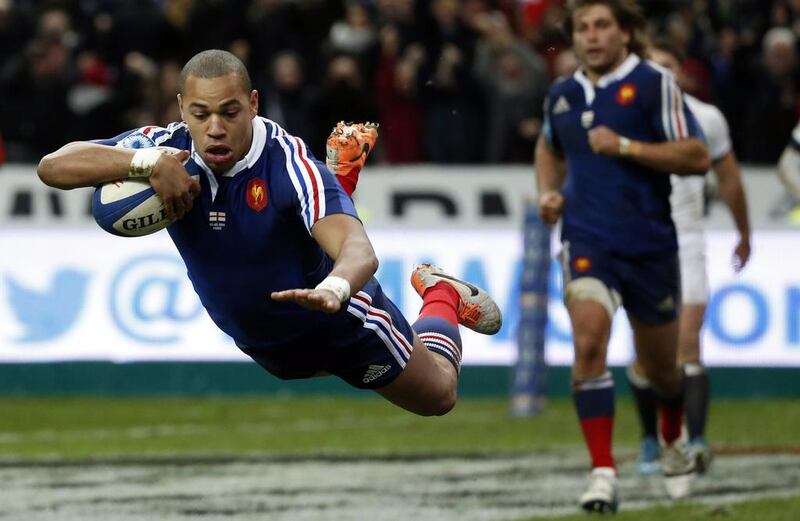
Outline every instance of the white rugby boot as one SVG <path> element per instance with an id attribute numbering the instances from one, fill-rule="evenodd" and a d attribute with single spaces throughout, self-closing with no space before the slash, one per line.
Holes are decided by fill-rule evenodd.
<path id="1" fill-rule="evenodd" d="M 588 513 L 613 513 L 617 511 L 618 507 L 618 490 L 617 477 L 615 469 L 610 467 L 595 467 L 590 474 L 588 485 L 585 491 L 579 498 L 579 503 L 582 509 Z"/>
<path id="2" fill-rule="evenodd" d="M 672 499 L 681 499 L 690 495 L 696 472 L 695 462 L 690 456 L 685 444 L 677 439 L 672 444 L 663 447 L 661 461 L 665 487 L 668 494 Z"/>
<path id="3" fill-rule="evenodd" d="M 437 266 L 430 264 L 420 264 L 413 272 L 411 276 L 411 283 L 418 294 L 422 297 L 427 289 L 441 282 L 445 282 L 452 286 L 458 293 L 460 297 L 457 312 L 459 324 L 482 334 L 492 335 L 498 332 L 502 325 L 502 316 L 498 306 L 492 298 L 486 291 L 447 273 Z"/>

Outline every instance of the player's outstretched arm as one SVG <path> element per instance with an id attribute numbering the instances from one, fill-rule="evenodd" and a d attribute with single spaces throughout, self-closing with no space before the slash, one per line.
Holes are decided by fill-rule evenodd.
<path id="1" fill-rule="evenodd" d="M 563 196 L 560 191 L 564 180 L 566 171 L 564 159 L 551 149 L 545 140 L 544 136 L 540 136 L 537 142 L 536 149 L 535 171 L 539 200 L 539 207 L 540 219 L 549 224 L 554 224 L 560 217 L 564 202 Z"/>
<path id="2" fill-rule="evenodd" d="M 86 142 L 72 142 L 45 156 L 40 160 L 37 170 L 40 179 L 48 186 L 66 190 L 75 188 L 95 186 L 102 183 L 128 177 L 130 164 L 136 150 L 109 146 Z"/>
<path id="3" fill-rule="evenodd" d="M 726 155 L 714 163 L 712 167 L 718 179 L 720 197 L 730 210 L 739 234 L 739 241 L 734 251 L 734 269 L 739 272 L 747 263 L 751 254 L 750 243 L 751 232 L 746 199 L 740 173 L 739 164 L 733 151 L 729 151 Z"/>
<path id="4" fill-rule="evenodd" d="M 377 270 L 378 261 L 371 244 L 361 223 L 354 217 L 344 214 L 334 214 L 325 217 L 315 223 L 312 229 L 312 235 L 326 253 L 336 261 L 328 277 L 314 289 L 291 289 L 272 293 L 271 297 L 278 301 L 293 301 L 304 307 L 329 313 L 335 313 L 341 309 L 341 304 L 349 299 L 350 295 L 360 290 Z"/>
<path id="5" fill-rule="evenodd" d="M 62 189 L 94 186 L 107 182 L 135 176 L 134 167 L 137 163 L 135 156 L 138 150 L 86 142 L 73 142 L 42 158 L 37 169 L 40 179 L 49 186 Z M 150 157 L 152 163 L 149 170 L 149 182 L 164 201 L 166 217 L 171 220 L 179 219 L 192 208 L 193 200 L 200 192 L 200 184 L 188 175 L 182 164 L 189 156 L 189 151 L 181 151 L 174 155 L 163 154 Z"/>
<path id="6" fill-rule="evenodd" d="M 649 168 L 666 174 L 687 175 L 704 175 L 710 167 L 710 159 L 707 147 L 700 139 L 691 138 L 653 143 L 632 140 L 618 134 L 606 126 L 599 126 L 590 130 L 588 134 L 590 145 L 595 153 L 632 160 Z"/>

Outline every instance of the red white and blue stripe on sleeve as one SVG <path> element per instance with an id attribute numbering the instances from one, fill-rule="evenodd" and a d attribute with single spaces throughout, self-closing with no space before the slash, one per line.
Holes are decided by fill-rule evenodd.
<path id="1" fill-rule="evenodd" d="M 136 149 L 153 147 L 162 145 L 167 141 L 172 138 L 174 134 L 180 130 L 187 130 L 188 128 L 185 122 L 174 122 L 169 124 L 166 128 L 158 126 L 147 126 L 131 130 L 109 139 L 100 139 L 91 141 L 95 143 L 124 148 L 132 148 Z"/>
<path id="2" fill-rule="evenodd" d="M 687 110 L 684 103 L 682 94 L 671 75 L 671 74 L 662 73 L 661 82 L 661 116 L 664 134 L 667 140 L 674 141 L 696 136 L 696 130 L 690 128 L 687 121 Z"/>
<path id="3" fill-rule="evenodd" d="M 339 185 L 334 176 L 326 170 L 324 166 L 313 158 L 303 140 L 286 132 L 274 122 L 270 122 L 271 130 L 271 136 L 282 148 L 285 158 L 285 167 L 296 193 L 300 208 L 300 214 L 309 233 L 315 223 L 327 215 L 338 213 L 343 213 L 357 217 L 356 211 L 350 199 Z"/>

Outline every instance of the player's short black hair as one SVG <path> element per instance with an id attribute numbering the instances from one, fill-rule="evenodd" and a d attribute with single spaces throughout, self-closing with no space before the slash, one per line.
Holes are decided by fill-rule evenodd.
<path id="1" fill-rule="evenodd" d="M 573 27 L 573 14 L 579 9 L 593 5 L 606 5 L 612 12 L 614 17 L 621 28 L 630 33 L 631 37 L 628 46 L 628 51 L 643 57 L 647 57 L 648 41 L 646 33 L 646 19 L 640 5 L 634 0 L 569 0 L 567 4 L 563 25 L 563 29 L 568 41 L 572 44 Z"/>
<path id="2" fill-rule="evenodd" d="M 251 80 L 248 72 L 242 61 L 230 52 L 217 49 L 203 51 L 193 56 L 184 66 L 181 72 L 179 87 L 180 92 L 183 94 L 186 80 L 190 76 L 194 76 L 200 78 L 215 78 L 227 75 L 233 73 L 237 75 L 246 91 L 249 94 L 252 88 Z"/>

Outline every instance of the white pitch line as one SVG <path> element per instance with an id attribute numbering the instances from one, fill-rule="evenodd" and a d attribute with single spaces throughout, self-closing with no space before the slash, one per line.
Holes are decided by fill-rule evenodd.
<path id="1" fill-rule="evenodd" d="M 435 521 L 495 521 L 577 513 L 576 499 L 586 481 L 586 457 L 582 449 L 500 458 L 447 458 L 398 460 L 364 458 L 348 460 L 237 460 L 226 462 L 177 460 L 173 463 L 65 465 L 17 464 L 0 468 L 0 519 L 79 521 L 168 519 L 172 521 L 262 520 L 279 521 L 337 521 L 353 519 Z M 710 505 L 723 505 L 742 500 L 800 495 L 800 455 L 781 455 L 719 456 L 710 474 L 698 480 L 694 500 Z M 633 473 L 633 462 L 621 465 L 620 493 L 623 511 L 669 504 L 659 478 L 643 478 Z"/>

